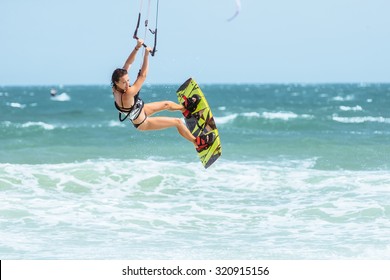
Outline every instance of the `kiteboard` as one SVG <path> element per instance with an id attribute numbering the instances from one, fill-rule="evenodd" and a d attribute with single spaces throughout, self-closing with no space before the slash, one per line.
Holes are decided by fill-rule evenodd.
<path id="1" fill-rule="evenodd" d="M 185 99 L 190 99 L 196 96 L 199 100 L 195 108 L 188 117 L 185 118 L 185 122 L 187 127 L 195 137 L 206 135 L 212 136 L 213 141 L 208 148 L 198 151 L 198 155 L 204 167 L 207 168 L 213 164 L 221 155 L 222 150 L 220 140 L 219 133 L 217 128 L 209 105 L 202 91 L 194 79 L 190 78 L 180 86 L 176 93 L 180 104 L 184 103 Z"/>

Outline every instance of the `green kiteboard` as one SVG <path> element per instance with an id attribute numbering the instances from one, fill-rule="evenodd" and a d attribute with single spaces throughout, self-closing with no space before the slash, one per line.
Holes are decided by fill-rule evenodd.
<path id="1" fill-rule="evenodd" d="M 177 91 L 177 95 L 179 103 L 182 104 L 184 101 L 183 95 L 189 99 L 194 95 L 198 95 L 200 98 L 199 102 L 189 118 L 185 118 L 186 125 L 191 132 L 195 137 L 212 133 L 214 134 L 214 140 L 210 146 L 206 149 L 197 153 L 204 167 L 207 168 L 211 165 L 220 157 L 222 152 L 219 134 L 209 105 L 203 93 L 198 85 L 194 79 L 190 78 L 185 82 L 181 85 Z"/>

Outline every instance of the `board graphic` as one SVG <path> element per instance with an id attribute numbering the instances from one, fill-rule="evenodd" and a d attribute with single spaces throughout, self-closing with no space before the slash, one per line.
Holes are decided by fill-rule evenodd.
<path id="1" fill-rule="evenodd" d="M 191 116 L 185 119 L 186 125 L 193 135 L 196 137 L 203 135 L 212 134 L 214 140 L 210 146 L 203 150 L 198 152 L 198 155 L 204 167 L 207 168 L 211 165 L 220 157 L 222 152 L 220 139 L 218 130 L 215 123 L 210 107 L 203 93 L 198 85 L 194 79 L 190 78 L 180 86 L 176 93 L 180 104 L 184 104 L 185 98 L 191 99 L 194 95 L 200 97 L 200 99 L 197 105 L 195 110 L 191 112 Z"/>

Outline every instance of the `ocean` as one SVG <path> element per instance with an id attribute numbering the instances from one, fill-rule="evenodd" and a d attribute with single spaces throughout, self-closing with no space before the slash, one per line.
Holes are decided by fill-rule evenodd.
<path id="1" fill-rule="evenodd" d="M 175 129 L 143 132 L 135 130 L 130 122 L 119 123 L 109 86 L 57 86 L 58 95 L 51 97 L 51 86 L 0 86 L 0 259 L 242 259 L 296 260 L 319 259 L 390 259 L 390 84 L 204 84 L 198 81 L 212 108 L 222 145 L 222 156 L 208 169 L 203 168 L 191 143 L 179 136 Z M 175 91 L 180 85 L 148 85 L 144 86 L 141 95 L 145 102 L 164 100 L 177 101 Z M 164 112 L 159 115 L 182 117 L 179 112 Z"/>

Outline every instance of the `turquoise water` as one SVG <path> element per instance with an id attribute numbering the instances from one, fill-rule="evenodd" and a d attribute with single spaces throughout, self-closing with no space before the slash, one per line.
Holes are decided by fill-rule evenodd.
<path id="1" fill-rule="evenodd" d="M 204 85 L 200 84 L 211 106 L 221 135 L 222 156 L 210 169 L 204 170 L 191 144 L 179 136 L 175 129 L 150 132 L 136 131 L 130 123 L 119 123 L 109 86 L 65 86 L 58 88 L 57 97 L 50 97 L 50 87 L 0 87 L 0 259 L 390 259 L 390 144 L 390 84 L 250 85 Z M 166 99 L 176 101 L 175 92 L 179 85 L 147 85 L 141 93 L 146 103 Z M 179 113 L 166 112 L 161 115 L 181 117 Z"/>

